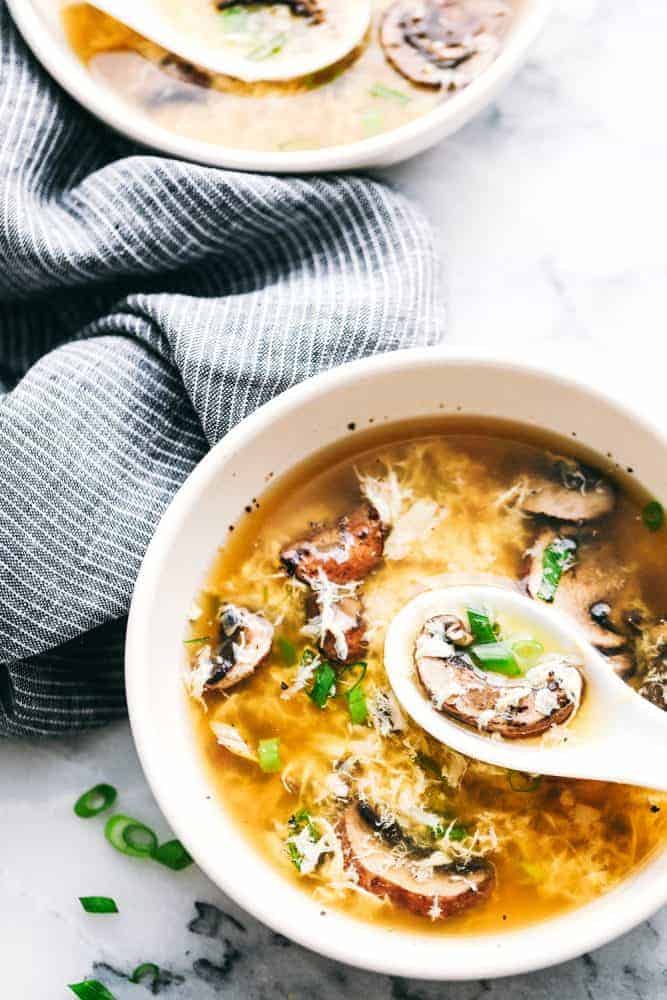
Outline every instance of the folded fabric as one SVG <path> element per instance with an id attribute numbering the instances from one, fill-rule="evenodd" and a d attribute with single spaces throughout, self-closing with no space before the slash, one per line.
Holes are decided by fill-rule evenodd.
<path id="1" fill-rule="evenodd" d="M 282 178 L 226 172 L 151 155 L 113 134 L 75 104 L 47 76 L 28 51 L 0 0 L 0 387 L 0 604 L 0 735 L 65 733 L 123 715 L 122 650 L 124 620 L 142 555 L 170 498 L 208 447 L 257 406 L 307 376 L 356 357 L 441 339 L 443 319 L 431 233 L 420 213 L 397 192 L 363 177 Z"/>

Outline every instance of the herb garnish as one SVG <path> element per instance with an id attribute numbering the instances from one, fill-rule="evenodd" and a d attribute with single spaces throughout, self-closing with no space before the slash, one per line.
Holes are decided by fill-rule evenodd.
<path id="1" fill-rule="evenodd" d="M 371 96 L 392 100 L 403 105 L 409 103 L 411 100 L 410 96 L 379 82 L 373 85 L 370 90 Z"/>
<path id="2" fill-rule="evenodd" d="M 658 531 L 663 526 L 665 517 L 662 505 L 658 501 L 654 500 L 646 504 L 642 512 L 642 519 L 645 526 L 649 531 L 654 532 Z"/>
<path id="3" fill-rule="evenodd" d="M 545 548 L 542 558 L 542 579 L 536 596 L 547 602 L 553 602 L 562 574 L 573 567 L 576 561 L 577 543 L 574 539 L 565 537 L 558 537 Z"/>
<path id="4" fill-rule="evenodd" d="M 83 908 L 87 913 L 102 914 L 115 914 L 119 912 L 117 905 L 114 899 L 109 897 L 91 896 L 78 898 Z"/>
<path id="5" fill-rule="evenodd" d="M 282 764 L 280 754 L 280 738 L 275 738 L 261 739 L 258 744 L 258 760 L 261 770 L 266 773 L 275 773 L 281 770 Z"/>
<path id="6" fill-rule="evenodd" d="M 117 796 L 117 790 L 111 785 L 102 783 L 95 786 L 81 795 L 73 807 L 75 814 L 81 818 L 91 818 L 99 814 L 111 806 L 114 802 Z"/>

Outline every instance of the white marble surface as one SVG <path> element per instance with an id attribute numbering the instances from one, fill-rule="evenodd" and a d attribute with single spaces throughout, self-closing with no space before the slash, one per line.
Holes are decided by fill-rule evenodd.
<path id="1" fill-rule="evenodd" d="M 423 203 L 439 233 L 448 289 L 448 326 L 450 343 L 500 346 L 517 355 L 546 342 L 562 361 L 574 343 L 587 344 L 595 359 L 613 345 L 635 366 L 650 365 L 652 400 L 659 402 L 663 379 L 654 359 L 663 357 L 667 151 L 665 122 L 667 7 L 661 0 L 559 0 L 557 12 L 529 62 L 495 106 L 450 141 L 417 160 L 387 172 L 388 177 Z M 95 973 L 122 1000 L 149 995 L 123 978 L 141 961 L 155 961 L 175 976 L 160 992 L 168 1000 L 204 1000 L 220 996 L 241 1000 L 336 1000 L 363 995 L 370 1000 L 547 1000 L 656 1000 L 667 995 L 667 909 L 620 941 L 553 970 L 509 980 L 463 984 L 424 984 L 357 972 L 301 950 L 256 924 L 228 901 L 194 868 L 178 874 L 117 855 L 103 840 L 100 820 L 75 821 L 70 808 L 80 792 L 98 781 L 110 781 L 121 790 L 120 807 L 168 834 L 138 766 L 126 724 L 80 738 L 31 744 L 7 743 L 0 745 L 0 941 L 2 996 L 12 1000 L 59 1000 L 69 995 L 64 985 Z M 86 917 L 76 896 L 92 893 L 114 895 L 123 918 Z M 214 937 L 188 931 L 196 900 L 224 910 Z M 630 394 L 647 397 L 640 375 L 625 380 Z"/>

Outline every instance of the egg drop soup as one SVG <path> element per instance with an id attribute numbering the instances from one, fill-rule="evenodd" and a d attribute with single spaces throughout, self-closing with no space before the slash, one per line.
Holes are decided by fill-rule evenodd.
<path id="1" fill-rule="evenodd" d="M 439 934 L 510 930 L 585 904 L 613 888 L 664 846 L 667 832 L 667 795 L 640 788 L 515 773 L 464 758 L 431 738 L 407 718 L 395 700 L 383 667 L 383 643 L 391 618 L 415 595 L 452 583 L 487 583 L 516 588 L 572 617 L 615 672 L 663 711 L 667 689 L 667 540 L 660 506 L 610 463 L 514 425 L 453 418 L 352 433 L 340 444 L 273 482 L 263 497 L 248 498 L 248 512 L 231 528 L 184 626 L 185 684 L 202 753 L 224 809 L 234 818 L 258 852 L 322 905 L 389 927 Z M 520 677 L 540 659 L 540 642 L 514 629 L 503 635 L 489 610 L 481 608 L 469 619 L 439 623 L 437 636 L 463 652 L 470 640 L 501 642 Z M 477 669 L 497 670 L 498 662 L 471 654 Z M 542 713 L 558 712 L 546 699 Z"/>

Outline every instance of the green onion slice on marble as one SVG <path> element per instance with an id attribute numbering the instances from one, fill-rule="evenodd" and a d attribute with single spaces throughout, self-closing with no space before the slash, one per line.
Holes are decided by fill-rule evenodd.
<path id="1" fill-rule="evenodd" d="M 151 990 L 158 981 L 160 976 L 160 969 L 155 963 L 145 962 L 136 967 L 130 978 L 130 982 L 134 984 L 140 984 L 145 985 Z"/>
<path id="2" fill-rule="evenodd" d="M 110 844 L 117 850 L 126 855 L 139 858 L 153 857 L 158 846 L 158 841 L 154 832 L 144 824 L 132 818 L 122 814 L 116 814 L 107 821 L 105 828 L 105 835 Z"/>
<path id="3" fill-rule="evenodd" d="M 113 898 L 100 896 L 78 897 L 83 908 L 87 913 L 98 914 L 115 914 L 119 912 L 116 902 Z"/>
<path id="4" fill-rule="evenodd" d="M 82 1000 L 116 1000 L 115 996 L 108 990 L 106 986 L 97 980 L 87 980 L 82 982 L 68 985 L 69 990 Z"/>
<path id="5" fill-rule="evenodd" d="M 117 797 L 117 791 L 112 785 L 102 783 L 95 786 L 80 796 L 73 807 L 76 815 L 81 818 L 90 818 L 96 816 L 107 809 L 113 804 Z"/>
<path id="6" fill-rule="evenodd" d="M 175 839 L 158 846 L 153 855 L 154 859 L 174 871 L 180 871 L 190 866 L 193 862 L 192 858 L 179 840 Z"/>

